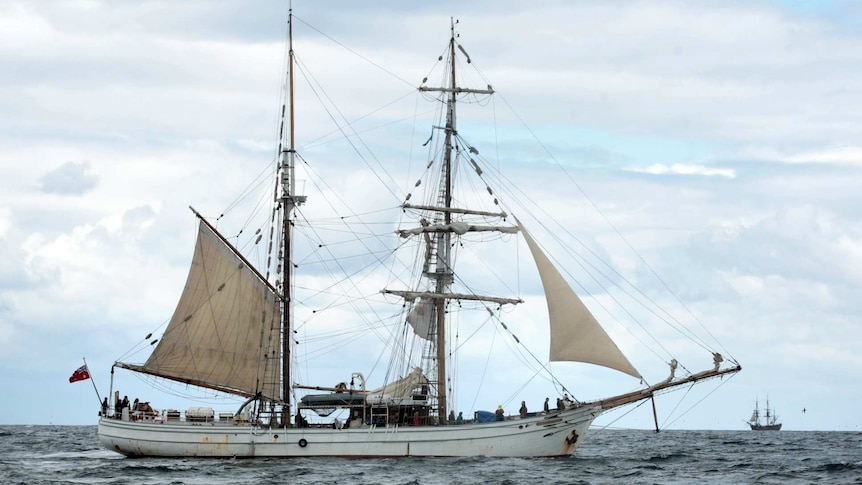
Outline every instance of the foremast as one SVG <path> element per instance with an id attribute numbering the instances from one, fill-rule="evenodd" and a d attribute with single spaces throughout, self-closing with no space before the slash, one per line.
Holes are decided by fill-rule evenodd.
<path id="1" fill-rule="evenodd" d="M 281 188 L 280 194 L 276 195 L 281 206 L 282 250 L 281 266 L 283 306 L 281 314 L 282 365 L 281 397 L 282 401 L 282 423 L 285 427 L 289 426 L 291 414 L 291 378 L 290 374 L 291 360 L 293 289 L 292 271 L 293 267 L 293 237 L 291 219 L 294 209 L 305 202 L 307 196 L 297 195 L 296 185 L 295 164 L 296 151 L 295 146 L 294 75 L 294 53 L 292 41 L 293 24 L 291 7 L 288 18 L 288 59 L 285 103 L 282 107 L 279 140 L 280 163 L 278 180 Z M 284 134 L 285 116 L 287 116 L 288 132 Z"/>
<path id="2" fill-rule="evenodd" d="M 456 99 L 455 90 L 456 86 L 454 24 L 452 24 L 449 46 L 451 84 L 447 99 L 447 110 L 445 130 L 442 189 L 443 201 L 442 208 L 452 208 L 452 137 L 456 130 Z M 440 423 L 446 415 L 447 399 L 446 360 L 446 324 L 445 314 L 446 300 L 438 297 L 435 301 L 436 315 L 437 382 L 438 390 L 437 399 L 438 417 Z M 451 232 L 444 231 L 437 233 L 436 242 L 437 256 L 436 273 L 432 274 L 436 279 L 436 292 L 440 294 L 446 293 L 453 281 L 450 252 Z M 451 211 L 443 211 L 444 225 L 451 225 Z"/>
<path id="3" fill-rule="evenodd" d="M 434 214 L 434 225 L 423 219 L 422 226 L 414 229 L 398 231 L 401 236 L 423 235 L 427 246 L 426 255 L 435 255 L 433 269 L 430 264 L 430 258 L 426 259 L 424 276 L 433 282 L 433 291 L 413 291 L 383 290 L 383 292 L 402 296 L 408 301 L 422 300 L 431 302 L 433 310 L 433 325 L 430 333 L 434 340 L 436 367 L 436 410 L 439 424 L 444 424 L 448 403 L 446 312 L 448 301 L 454 299 L 484 301 L 491 301 L 499 304 L 508 303 L 518 303 L 522 300 L 450 292 L 454 278 L 451 251 L 452 233 L 458 231 L 494 231 L 517 232 L 516 228 L 476 226 L 457 223 L 453 226 L 453 214 L 466 215 L 489 215 L 505 217 L 505 213 L 489 213 L 453 207 L 453 166 L 455 137 L 457 133 L 456 111 L 457 95 L 462 93 L 493 94 L 493 90 L 489 85 L 487 89 L 471 89 L 458 87 L 456 75 L 456 43 L 455 22 L 453 18 L 450 23 L 451 34 L 448 48 L 449 58 L 449 70 L 448 83 L 442 87 L 418 87 L 421 92 L 440 92 L 445 102 L 446 116 L 444 130 L 444 141 L 440 183 L 436 205 L 413 206 L 405 201 L 404 208 L 428 211 Z M 463 48 L 458 44 L 459 49 L 466 54 Z"/>

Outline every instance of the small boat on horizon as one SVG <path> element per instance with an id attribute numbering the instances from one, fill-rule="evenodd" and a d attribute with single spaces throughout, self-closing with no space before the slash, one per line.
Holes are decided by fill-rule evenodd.
<path id="1" fill-rule="evenodd" d="M 767 398 L 764 413 L 761 413 L 759 407 L 759 401 L 755 400 L 755 407 L 750 418 L 747 422 L 750 426 L 751 430 L 760 431 L 776 431 L 781 430 L 782 423 L 778 422 L 776 413 L 774 409 L 770 409 L 768 400 Z"/>

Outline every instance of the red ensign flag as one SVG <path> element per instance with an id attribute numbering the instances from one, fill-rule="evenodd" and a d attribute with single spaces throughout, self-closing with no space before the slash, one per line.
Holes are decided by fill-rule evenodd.
<path id="1" fill-rule="evenodd" d="M 69 380 L 70 383 L 88 379 L 90 378 L 90 374 L 86 364 L 75 370 Z"/>

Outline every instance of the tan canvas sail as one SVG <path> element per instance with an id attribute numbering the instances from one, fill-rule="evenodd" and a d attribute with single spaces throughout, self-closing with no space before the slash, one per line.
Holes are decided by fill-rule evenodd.
<path id="1" fill-rule="evenodd" d="M 421 386 L 426 386 L 429 384 L 427 379 L 424 375 L 421 368 L 415 367 L 412 372 L 405 377 L 374 390 L 368 392 L 368 398 L 407 398 L 412 396 L 412 391 Z"/>
<path id="2" fill-rule="evenodd" d="M 529 247 L 538 269 L 545 292 L 550 322 L 550 361 L 574 361 L 590 363 L 614 369 L 638 378 L 642 377 L 615 344 L 526 230 L 518 220 L 518 225 Z"/>
<path id="3" fill-rule="evenodd" d="M 250 396 L 259 391 L 266 397 L 278 399 L 280 394 L 280 372 L 281 348 L 279 334 L 280 309 L 278 300 L 272 289 L 235 254 L 205 223 L 201 222 L 192 264 L 184 290 L 174 314 L 164 334 L 152 354 L 143 366 L 121 365 L 127 368 L 180 381 L 239 393 Z"/>

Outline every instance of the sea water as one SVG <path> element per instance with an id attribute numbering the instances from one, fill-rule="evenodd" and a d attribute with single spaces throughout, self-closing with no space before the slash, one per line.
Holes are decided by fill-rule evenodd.
<path id="1" fill-rule="evenodd" d="M 0 484 L 263 484 L 267 483 L 361 485 L 386 484 L 677 484 L 699 483 L 714 484 L 795 484 L 799 483 L 862 484 L 862 432 L 818 432 L 688 431 L 594 430 L 574 456 L 565 458 L 433 458 L 353 459 L 170 459 L 158 458 L 130 459 L 99 447 L 95 426 L 0 426 Z"/>

